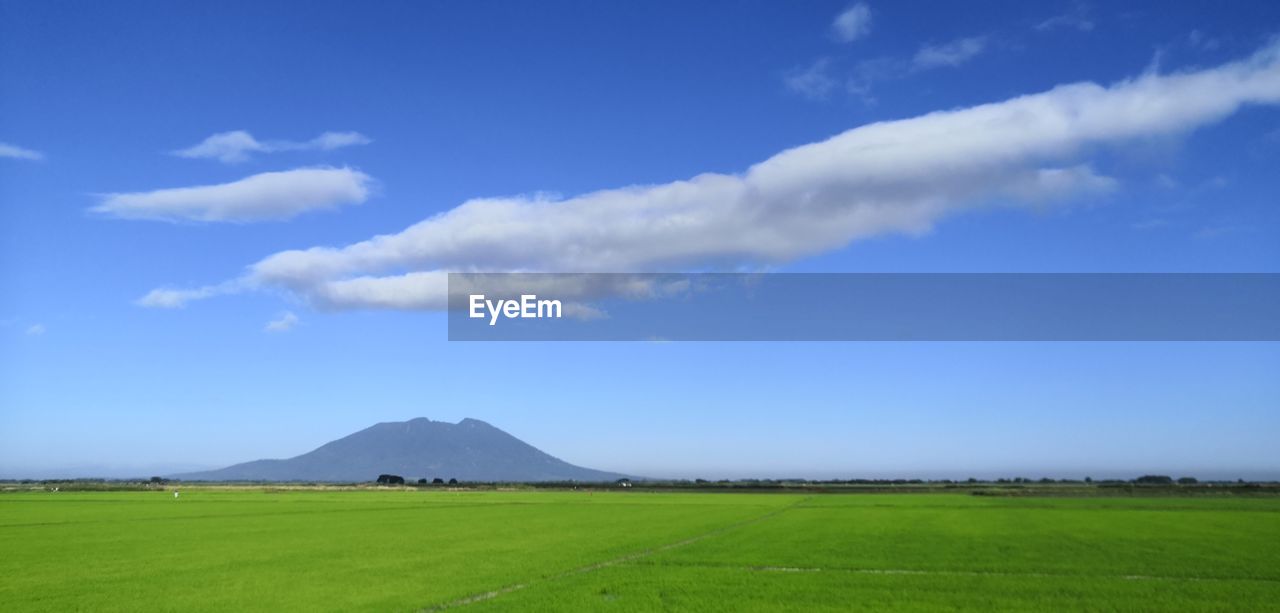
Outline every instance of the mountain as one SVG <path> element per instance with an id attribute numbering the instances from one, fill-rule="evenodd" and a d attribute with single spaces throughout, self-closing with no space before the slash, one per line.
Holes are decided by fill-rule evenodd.
<path id="1" fill-rule="evenodd" d="M 589 482 L 613 481 L 625 475 L 583 468 L 557 459 L 483 421 L 467 418 L 455 424 L 418 418 L 407 421 L 380 423 L 293 458 L 257 460 L 216 470 L 178 474 L 172 478 L 193 481 L 307 481 L 354 482 L 373 481 L 382 473 L 399 475 L 409 480 L 441 478 L 445 480 L 526 482 L 575 480 Z"/>

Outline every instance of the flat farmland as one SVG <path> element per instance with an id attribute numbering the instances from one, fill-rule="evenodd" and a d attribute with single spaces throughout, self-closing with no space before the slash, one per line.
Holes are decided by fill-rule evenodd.
<path id="1" fill-rule="evenodd" d="M 1272 497 L 997 497 L 962 494 L 838 494 L 590 492 L 573 491 L 303 490 L 194 488 L 174 499 L 171 492 L 24 492 L 0 494 L 0 611 L 261 610 L 265 611 L 574 610 L 656 611 L 1034 609 L 1280 611 L 1280 499 Z"/>

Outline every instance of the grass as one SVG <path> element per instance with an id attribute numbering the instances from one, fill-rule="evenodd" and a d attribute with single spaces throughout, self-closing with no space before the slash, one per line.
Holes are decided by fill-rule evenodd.
<path id="1" fill-rule="evenodd" d="M 1084 498 L 990 497 L 959 494 L 805 494 L 394 490 L 335 491 L 186 488 L 179 500 L 166 492 L 32 492 L 0 494 L 0 611 L 321 610 L 413 611 L 446 606 L 466 610 L 910 610 L 1280 610 L 1280 498 Z"/>

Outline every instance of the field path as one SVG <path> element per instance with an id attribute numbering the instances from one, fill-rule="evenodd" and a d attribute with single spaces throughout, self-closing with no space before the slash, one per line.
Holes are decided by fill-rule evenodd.
<path id="1" fill-rule="evenodd" d="M 423 608 L 421 613 L 428 613 L 461 607 L 493 599 L 503 595 L 518 591 L 539 583 L 551 582 L 565 578 L 583 574 L 629 562 L 696 543 L 737 529 L 773 518 L 811 499 L 805 496 L 789 505 L 770 511 L 759 516 L 735 522 L 695 536 L 565 571 L 543 578 L 509 585 L 444 603 Z"/>

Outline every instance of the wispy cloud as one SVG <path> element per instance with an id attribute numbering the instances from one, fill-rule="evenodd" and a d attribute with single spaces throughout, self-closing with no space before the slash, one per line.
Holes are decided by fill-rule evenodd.
<path id="1" fill-rule="evenodd" d="M 1142 231 L 1154 230 L 1168 227 L 1172 224 L 1169 220 L 1161 218 L 1151 218 L 1137 221 L 1130 224 L 1131 228 Z"/>
<path id="2" fill-rule="evenodd" d="M 41 160 L 45 156 L 40 152 L 33 150 L 2 142 L 0 142 L 0 158 L 8 158 L 32 160 Z"/>
<path id="3" fill-rule="evenodd" d="M 1193 48 L 1202 51 L 1212 51 L 1217 49 L 1220 45 L 1220 41 L 1216 38 L 1208 36 L 1198 29 L 1193 29 L 1188 35 L 1188 44 Z"/>
<path id="4" fill-rule="evenodd" d="M 326 132 L 308 141 L 293 141 L 283 140 L 259 141 L 246 131 L 239 130 L 214 134 L 194 146 L 172 152 L 176 156 L 187 158 L 200 158 L 217 159 L 225 163 L 236 163 L 248 160 L 253 153 L 270 153 L 286 151 L 304 151 L 313 150 L 326 151 L 354 145 L 363 145 L 372 142 L 369 138 L 357 132 Z"/>
<path id="5" fill-rule="evenodd" d="M 1239 224 L 1215 224 L 1203 227 L 1192 234 L 1193 238 L 1203 240 L 1208 240 L 1221 238 L 1225 236 L 1253 231 L 1253 227 Z"/>
<path id="6" fill-rule="evenodd" d="M 216 296 L 241 292 L 247 288 L 246 282 L 238 279 L 228 282 L 189 289 L 161 288 L 153 289 L 134 303 L 142 307 L 172 309 L 184 307 L 188 302 L 200 300 Z"/>
<path id="7" fill-rule="evenodd" d="M 37 323 L 30 326 L 26 329 L 25 333 L 30 336 L 40 336 L 46 332 L 46 328 L 43 324 Z"/>
<path id="8" fill-rule="evenodd" d="M 267 332 L 279 333 L 288 331 L 297 325 L 300 321 L 296 314 L 290 311 L 285 311 L 278 318 L 267 323 L 263 329 Z"/>
<path id="9" fill-rule="evenodd" d="M 829 74 L 830 62 L 829 58 L 820 58 L 811 65 L 794 69 L 784 76 L 784 84 L 790 91 L 812 100 L 818 100 L 825 99 L 835 87 L 838 82 Z"/>
<path id="10" fill-rule="evenodd" d="M 584 321 L 592 321 L 606 319 L 610 318 L 608 313 L 594 306 L 579 302 L 569 302 L 564 305 L 564 316 L 567 317 Z"/>
<path id="11" fill-rule="evenodd" d="M 523 196 L 475 199 L 402 230 L 338 248 L 324 247 L 279 252 L 254 263 L 239 281 L 248 287 L 285 290 L 321 308 L 439 308 L 445 303 L 445 271 L 636 271 L 747 268 L 777 264 L 842 248 L 854 241 L 887 234 L 922 234 L 947 217 L 990 206 L 1029 207 L 1110 190 L 1116 181 L 1094 171 L 1089 158 L 1105 146 L 1158 135 L 1178 134 L 1222 119 L 1246 104 L 1280 104 L 1280 46 L 1277 42 L 1247 59 L 1200 71 L 1166 75 L 1148 73 L 1107 87 L 1082 82 L 994 103 L 860 126 L 823 141 L 788 149 L 737 174 L 706 173 L 683 181 L 599 191 L 565 199 Z"/>
<path id="12" fill-rule="evenodd" d="M 1041 31 L 1046 31 L 1058 29 L 1072 29 L 1082 32 L 1088 32 L 1093 30 L 1096 24 L 1091 17 L 1091 12 L 1088 6 L 1084 4 L 1076 4 L 1070 11 L 1050 17 L 1036 24 L 1035 29 Z"/>
<path id="13" fill-rule="evenodd" d="M 306 168 L 286 171 L 262 173 L 224 184 L 162 189 L 148 192 L 116 193 L 102 196 L 100 204 L 92 208 L 93 212 L 125 219 L 216 222 L 245 222 L 288 219 L 302 213 L 364 202 L 368 197 L 372 179 L 364 173 L 347 168 Z"/>
<path id="14" fill-rule="evenodd" d="M 925 45 L 918 50 L 913 59 L 913 67 L 921 70 L 940 67 L 951 67 L 958 66 L 967 62 L 983 52 L 987 44 L 987 38 L 980 36 L 975 37 L 963 38 L 939 45 Z"/>
<path id="15" fill-rule="evenodd" d="M 864 37 L 871 32 L 872 15 L 870 9 L 866 3 L 860 2 L 851 6 L 839 14 L 834 20 L 831 26 L 833 36 L 840 42 L 849 43 Z"/>
<path id="16" fill-rule="evenodd" d="M 876 100 L 873 94 L 875 85 L 883 81 L 906 78 L 919 72 L 942 68 L 954 68 L 966 63 L 986 51 L 989 45 L 989 38 L 985 36 L 972 36 L 940 44 L 928 44 L 921 46 L 911 59 L 885 56 L 860 60 L 843 70 L 838 69 L 835 61 L 828 57 L 820 58 L 811 64 L 794 68 L 784 75 L 784 85 L 791 91 L 811 100 L 826 100 L 843 85 L 843 91 L 867 104 L 874 104 Z"/>
<path id="17" fill-rule="evenodd" d="M 852 68 L 845 80 L 845 91 L 850 95 L 861 100 L 866 105 L 876 104 L 876 100 L 873 91 L 877 83 L 888 80 L 902 78 L 910 74 L 914 70 L 909 62 L 899 58 L 891 57 L 877 57 L 858 61 Z"/>

